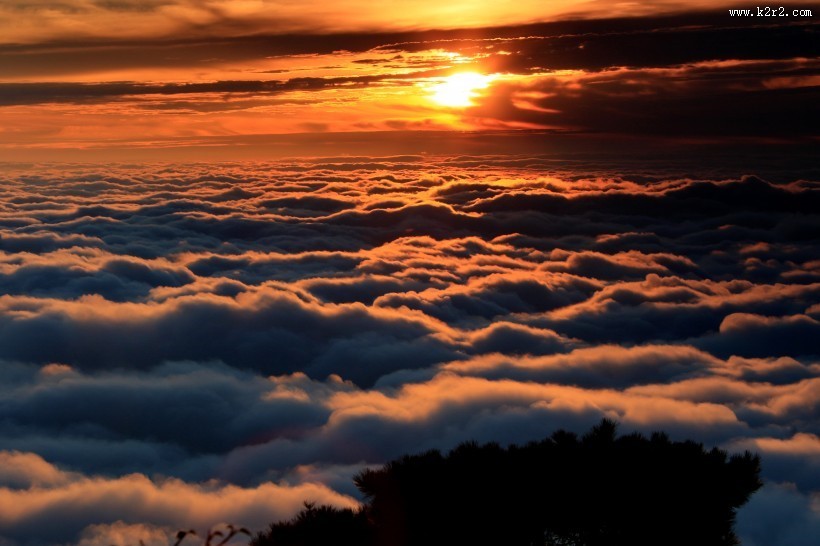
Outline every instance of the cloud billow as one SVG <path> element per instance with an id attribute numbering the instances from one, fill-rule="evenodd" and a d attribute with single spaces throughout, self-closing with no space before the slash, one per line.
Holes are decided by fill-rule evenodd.
<path id="1" fill-rule="evenodd" d="M 304 498 L 352 506 L 354 493 L 343 485 L 358 468 L 428 448 L 447 449 L 464 440 L 526 442 L 561 427 L 582 432 L 603 416 L 618 419 L 626 430 L 668 430 L 672 436 L 762 452 L 768 485 L 739 516 L 739 532 L 750 545 L 798 535 L 819 525 L 810 500 L 818 491 L 815 463 L 820 444 L 820 355 L 816 346 L 820 300 L 816 214 L 820 186 L 809 177 L 717 176 L 709 164 L 681 172 L 590 162 L 584 170 L 539 155 L 306 159 L 262 164 L 37 167 L 0 172 L 0 446 L 0 503 L 15 508 L 0 515 L 0 537 L 12 544 L 96 543 L 116 534 L 150 542 L 175 526 L 204 526 L 222 519 L 257 527 L 295 512 Z M 796 508 L 793 519 L 768 517 L 767 507 L 782 501 Z"/>

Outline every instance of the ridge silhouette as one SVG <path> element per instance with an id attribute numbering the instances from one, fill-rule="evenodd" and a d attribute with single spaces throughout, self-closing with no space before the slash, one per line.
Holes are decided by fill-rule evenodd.
<path id="1" fill-rule="evenodd" d="M 504 448 L 496 444 L 463 443 L 445 455 L 434 450 L 393 460 L 379 469 L 360 472 L 353 480 L 366 499 L 358 511 L 308 503 L 294 519 L 276 523 L 253 539 L 251 546 L 492 546 L 727 546 L 739 544 L 733 530 L 736 510 L 761 486 L 759 457 L 748 452 L 731 456 L 716 448 L 709 450 L 694 441 L 672 442 L 665 433 L 654 433 L 648 438 L 640 434 L 617 435 L 617 423 L 606 419 L 581 437 L 561 429 L 545 440 Z"/>

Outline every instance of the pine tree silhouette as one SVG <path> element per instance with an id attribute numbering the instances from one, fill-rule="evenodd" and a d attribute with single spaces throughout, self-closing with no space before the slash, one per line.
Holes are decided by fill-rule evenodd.
<path id="1" fill-rule="evenodd" d="M 759 457 L 748 452 L 730 457 L 718 448 L 708 450 L 693 441 L 673 442 L 661 432 L 647 438 L 637 433 L 618 437 L 616 423 L 605 419 L 582 437 L 562 430 L 541 441 L 505 448 L 495 444 L 463 443 L 445 456 L 436 451 L 402 457 L 374 470 L 364 470 L 353 480 L 366 499 L 359 512 L 309 504 L 293 521 L 276 523 L 253 540 L 252 546 L 324 546 L 335 544 L 350 546 L 500 546 L 732 546 L 738 543 L 733 531 L 735 512 L 761 486 Z"/>

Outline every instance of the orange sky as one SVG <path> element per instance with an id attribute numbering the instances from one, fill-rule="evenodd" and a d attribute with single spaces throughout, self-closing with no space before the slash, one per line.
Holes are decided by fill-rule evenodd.
<path id="1" fill-rule="evenodd" d="M 333 2 L 322 0 L 121 0 L 116 2 L 93 0 L 9 0 L 0 5 L 0 43 L 35 43 L 54 40 L 98 38 L 117 39 L 139 39 L 153 37 L 230 36 L 264 33 L 407 30 L 414 29 L 479 27 L 527 23 L 565 18 L 603 18 L 641 15 L 735 5 L 723 0 L 703 0 L 651 2 L 609 2 L 601 0 L 453 0 L 446 2 L 435 0 L 344 0 Z"/>
<path id="2" fill-rule="evenodd" d="M 621 132 L 653 133 L 652 123 L 645 120 L 632 127 L 635 113 L 609 119 L 609 113 L 634 107 L 618 103 L 629 94 L 636 102 L 669 96 L 663 112 L 673 111 L 673 102 L 722 88 L 724 92 L 812 88 L 819 78 L 814 55 L 805 56 L 796 38 L 778 42 L 775 53 L 752 54 L 740 60 L 729 39 L 726 52 L 698 51 L 698 29 L 711 25 L 720 37 L 720 25 L 739 26 L 727 16 L 723 1 L 645 3 L 588 1 L 446 2 L 423 0 L 410 2 L 217 0 L 205 1 L 180 0 L 103 2 L 91 0 L 3 2 L 0 13 L 0 160 L 58 157 L 67 150 L 86 151 L 122 149 L 156 149 L 225 146 L 224 141 L 269 135 L 401 131 L 498 131 Z M 644 26 L 616 21 L 611 29 L 592 20 L 632 16 Z M 707 8 L 708 24 L 675 13 Z M 653 51 L 669 52 L 669 59 L 651 59 Z M 649 39 L 661 26 L 670 35 Z M 747 82 L 726 79 L 744 71 Z M 636 31 L 647 44 L 629 42 Z M 613 102 L 587 108 L 601 99 Z M 568 19 L 587 20 L 579 24 L 562 22 Z M 648 56 L 631 67 L 634 58 Z M 686 119 L 710 116 L 702 112 Z M 764 64 L 774 58 L 778 66 Z M 468 30 L 430 31 L 443 28 Z"/>

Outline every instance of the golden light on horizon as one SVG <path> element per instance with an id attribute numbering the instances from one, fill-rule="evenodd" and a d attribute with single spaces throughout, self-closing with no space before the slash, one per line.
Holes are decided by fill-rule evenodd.
<path id="1" fill-rule="evenodd" d="M 473 99 L 477 96 L 478 91 L 487 87 L 493 79 L 493 76 L 485 75 L 474 72 L 460 72 L 447 77 L 440 83 L 435 84 L 432 88 L 430 98 L 439 105 L 454 108 L 462 108 L 474 105 Z"/>

